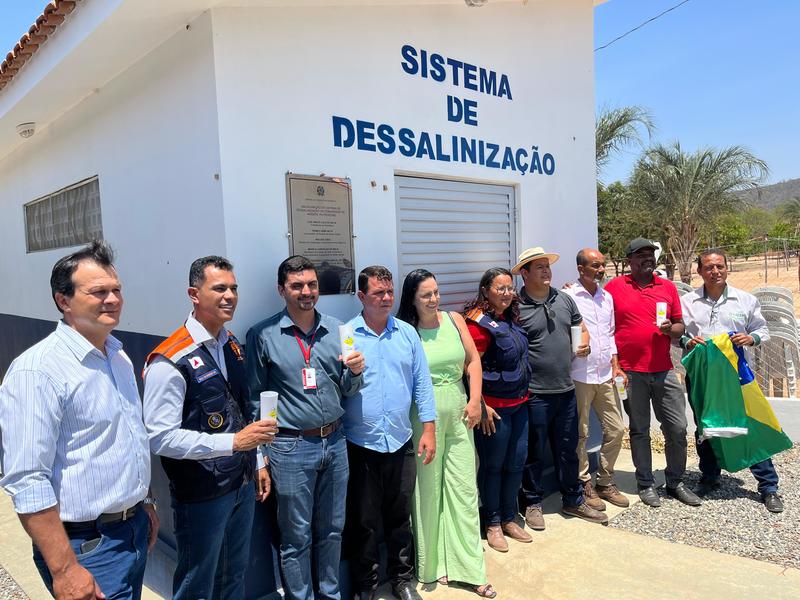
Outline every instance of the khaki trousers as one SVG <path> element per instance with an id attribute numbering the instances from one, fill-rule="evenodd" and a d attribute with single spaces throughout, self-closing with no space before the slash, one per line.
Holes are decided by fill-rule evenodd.
<path id="1" fill-rule="evenodd" d="M 624 427 L 619 407 L 614 392 L 613 379 L 600 384 L 590 384 L 574 381 L 577 401 L 579 424 L 577 453 L 579 462 L 579 478 L 583 483 L 591 480 L 586 444 L 589 433 L 589 418 L 590 408 L 594 410 L 601 424 L 603 439 L 601 447 L 597 475 L 597 485 L 607 486 L 613 483 L 614 466 L 621 450 Z"/>

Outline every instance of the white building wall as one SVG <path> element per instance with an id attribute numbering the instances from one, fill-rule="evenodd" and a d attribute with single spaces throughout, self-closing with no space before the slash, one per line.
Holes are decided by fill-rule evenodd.
<path id="1" fill-rule="evenodd" d="M 71 250 L 62 249 L 26 254 L 23 204 L 94 174 L 99 175 L 104 236 L 117 250 L 117 263 L 127 300 L 120 329 L 163 335 L 170 333 L 188 313 L 190 305 L 186 296 L 188 265 L 201 254 L 226 253 L 221 187 L 214 175 L 219 172 L 219 148 L 210 15 L 205 14 L 175 36 L 36 135 L 0 163 L 0 238 L 4 252 L 0 253 L 0 272 L 6 284 L 0 299 L 0 313 L 54 320 L 60 316 L 50 298 L 49 273 L 55 261 Z"/>
<path id="2" fill-rule="evenodd" d="M 517 248 L 539 245 L 565 255 L 554 270 L 556 285 L 574 276 L 573 254 L 582 246 L 596 244 L 593 117 L 592 0 L 546 2 L 492 4 L 471 11 L 460 5 L 391 7 L 220 8 L 207 13 L 36 135 L 0 163 L 0 274 L 11 283 L 0 297 L 0 312 L 52 320 L 59 316 L 49 297 L 48 275 L 55 260 L 68 251 L 61 249 L 26 255 L 22 204 L 94 174 L 99 174 L 105 237 L 116 247 L 127 300 L 121 329 L 167 335 L 190 309 L 185 293 L 188 264 L 198 256 L 217 252 L 234 260 L 242 293 L 233 330 L 238 334 L 282 306 L 275 290 L 275 268 L 288 253 L 285 172 L 351 177 L 353 187 L 356 269 L 380 262 L 396 272 L 398 258 L 394 179 L 396 173 L 509 184 L 516 188 L 519 211 Z M 332 115 L 447 135 L 461 135 L 555 155 L 554 175 L 526 174 L 467 164 L 414 158 L 333 147 Z M 404 73 L 401 67 L 401 47 L 407 44 L 507 74 L 514 99 L 510 101 Z M 478 127 L 452 123 L 446 119 L 446 95 L 478 100 Z M 323 297 L 319 308 L 345 319 L 361 306 L 351 295 Z"/>
<path id="3" fill-rule="evenodd" d="M 395 173 L 424 174 L 516 185 L 519 208 L 518 248 L 538 245 L 565 255 L 554 271 L 557 285 L 575 275 L 574 255 L 579 248 L 596 243 L 594 140 L 594 110 L 591 0 L 561 0 L 554 2 L 491 4 L 477 10 L 456 6 L 266 8 L 225 8 L 212 10 L 228 256 L 236 263 L 241 295 L 234 330 L 238 333 L 282 306 L 274 286 L 276 266 L 288 254 L 285 172 L 351 177 L 353 187 L 356 269 L 378 263 L 389 266 L 398 276 L 394 177 Z M 451 135 L 464 135 L 515 147 L 538 146 L 540 153 L 553 153 L 558 163 L 554 175 L 525 174 L 466 164 L 407 157 L 333 147 L 332 115 Z M 401 67 L 401 48 L 404 43 L 508 74 L 514 100 L 510 101 L 404 73 Z M 448 122 L 446 115 L 446 95 L 478 100 L 478 127 Z M 326 296 L 320 301 L 320 309 L 346 319 L 361 305 L 351 296 Z"/>

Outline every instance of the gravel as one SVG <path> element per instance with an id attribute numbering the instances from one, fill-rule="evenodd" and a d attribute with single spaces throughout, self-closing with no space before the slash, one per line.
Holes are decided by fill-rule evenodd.
<path id="1" fill-rule="evenodd" d="M 777 514 L 769 513 L 760 501 L 755 479 L 747 469 L 731 474 L 724 472 L 720 479 L 722 486 L 704 498 L 702 507 L 689 507 L 666 495 L 663 488 L 658 490 L 662 503 L 661 508 L 654 508 L 638 503 L 612 520 L 609 526 L 678 543 L 707 548 L 721 552 L 773 563 L 787 567 L 800 568 L 800 445 L 796 444 L 793 448 L 772 458 L 780 478 L 779 495 L 785 504 L 785 512 Z M 696 468 L 687 471 L 684 481 L 691 489 L 696 485 L 701 475 Z"/>
<path id="2" fill-rule="evenodd" d="M 28 596 L 27 596 L 8 573 L 0 565 L 0 600 L 29 600 Z"/>

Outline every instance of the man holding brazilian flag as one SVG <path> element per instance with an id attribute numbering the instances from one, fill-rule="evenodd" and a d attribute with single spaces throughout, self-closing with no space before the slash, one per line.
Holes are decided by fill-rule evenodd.
<path id="1" fill-rule="evenodd" d="M 697 448 L 702 476 L 695 492 L 702 497 L 718 487 L 721 468 L 733 472 L 749 467 L 756 479 L 763 503 L 770 512 L 783 512 L 783 504 L 778 495 L 778 476 L 770 457 L 792 446 L 792 442 L 782 430 L 768 402 L 761 391 L 747 362 L 749 348 L 769 339 L 769 333 L 757 299 L 752 295 L 727 284 L 728 264 L 723 250 L 706 250 L 697 259 L 697 270 L 704 282 L 703 286 L 681 298 L 686 333 L 680 340 L 681 347 L 687 352 L 682 361 L 687 371 L 686 384 L 697 427 Z"/>

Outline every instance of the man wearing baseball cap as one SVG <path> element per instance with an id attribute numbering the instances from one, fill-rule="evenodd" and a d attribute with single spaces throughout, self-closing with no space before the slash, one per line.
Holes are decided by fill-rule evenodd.
<path id="1" fill-rule="evenodd" d="M 519 497 L 520 508 L 525 512 L 526 525 L 535 530 L 543 530 L 545 526 L 541 506 L 543 491 L 541 478 L 549 443 L 562 493 L 562 513 L 598 523 L 607 523 L 608 517 L 586 504 L 580 480 L 577 455 L 578 433 L 577 403 L 571 373 L 572 352 L 571 341 L 571 327 L 580 325 L 582 332 L 581 344 L 576 350 L 575 356 L 584 357 L 590 353 L 589 335 L 575 301 L 568 295 L 551 286 L 552 275 L 550 265 L 558 260 L 560 255 L 546 252 L 540 246 L 524 250 L 511 273 L 520 274 L 525 284 L 520 293 L 520 325 L 525 329 L 528 339 L 528 356 L 532 374 L 529 386 L 528 412 L 530 421 L 528 459 L 523 472 L 523 482 Z"/>
<path id="2" fill-rule="evenodd" d="M 678 292 L 673 283 L 654 274 L 656 263 L 654 242 L 644 238 L 636 238 L 629 243 L 626 252 L 631 274 L 615 277 L 604 289 L 613 296 L 616 327 L 615 334 L 619 364 L 628 376 L 627 399 L 622 402 L 629 417 L 631 450 L 640 499 L 648 506 L 657 507 L 662 503 L 655 489 L 650 442 L 650 402 L 664 434 L 667 465 L 665 471 L 667 494 L 688 505 L 697 506 L 702 502 L 682 481 L 686 466 L 687 454 L 685 399 L 682 388 L 675 374 L 670 354 L 671 340 L 682 337 L 685 329 Z M 660 302 L 666 305 L 666 314 L 657 318 L 657 306 Z"/>

